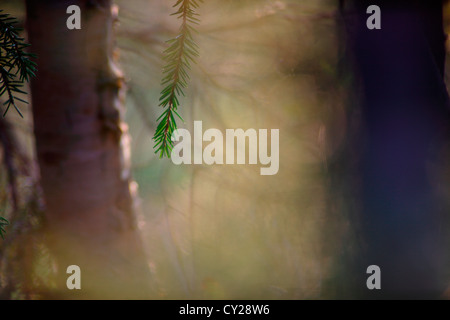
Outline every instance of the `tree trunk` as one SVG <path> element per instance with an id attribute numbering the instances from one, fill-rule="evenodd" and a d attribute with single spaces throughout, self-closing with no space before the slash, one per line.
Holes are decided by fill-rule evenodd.
<path id="1" fill-rule="evenodd" d="M 356 67 L 361 81 L 363 114 L 367 138 L 362 155 L 362 219 L 368 250 L 362 259 L 358 272 L 364 276 L 358 284 L 364 296 L 390 298 L 437 298 L 443 291 L 444 283 L 440 277 L 442 246 L 440 237 L 445 229 L 439 216 L 439 205 L 430 178 L 429 164 L 435 160 L 436 152 L 443 145 L 449 124 L 448 99 L 443 77 L 444 72 L 445 42 L 442 21 L 442 1 L 421 2 L 417 1 L 355 1 L 355 19 L 349 27 Z M 381 290 L 368 290 L 366 286 L 366 268 L 373 264 L 381 267 Z M 381 8 L 381 30 L 370 30 L 366 27 L 367 7 L 374 4 Z"/>
<path id="2" fill-rule="evenodd" d="M 129 168 L 127 163 L 128 149 L 127 127 L 121 120 L 123 105 L 122 75 L 114 62 L 113 24 L 118 12 L 109 0 L 27 0 L 27 27 L 30 41 L 37 56 L 38 72 L 31 86 L 36 147 L 46 208 L 50 245 L 58 266 L 57 297 L 104 298 L 146 298 L 149 293 L 149 274 L 143 249 L 135 221 Z M 66 268 L 70 265 L 78 265 L 81 269 L 81 290 L 69 290 L 66 286 Z M 65 12 L 69 5 L 78 5 L 81 10 L 81 30 L 69 30 L 65 24 L 69 15 Z"/>

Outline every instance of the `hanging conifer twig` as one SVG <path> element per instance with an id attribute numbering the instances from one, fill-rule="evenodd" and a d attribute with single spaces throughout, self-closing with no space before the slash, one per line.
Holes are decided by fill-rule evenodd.
<path id="1" fill-rule="evenodd" d="M 6 233 L 5 229 L 3 228 L 8 225 L 9 225 L 9 224 L 8 220 L 4 219 L 6 218 L 0 217 L 0 235 L 3 240 L 4 238 L 4 233 Z"/>
<path id="2" fill-rule="evenodd" d="M 179 105 L 179 97 L 184 94 L 183 90 L 186 88 L 189 77 L 187 70 L 190 69 L 190 64 L 198 55 L 198 46 L 194 43 L 192 33 L 196 31 L 191 24 L 198 24 L 199 20 L 197 18 L 198 14 L 194 12 L 203 0 L 178 0 L 173 7 L 178 7 L 178 10 L 171 15 L 177 15 L 182 21 L 179 34 L 174 38 L 168 41 L 169 46 L 164 52 L 164 58 L 166 64 L 163 70 L 163 75 L 162 84 L 164 88 L 161 92 L 159 101 L 161 106 L 165 109 L 157 120 L 159 122 L 153 139 L 155 142 L 155 153 L 160 153 L 160 158 L 164 156 L 170 157 L 170 153 L 173 147 L 172 135 L 177 127 L 174 114 L 182 120 L 182 117 L 178 114 L 177 109 Z"/>
<path id="3" fill-rule="evenodd" d="M 36 67 L 36 62 L 29 60 L 36 55 L 24 51 L 30 45 L 24 42 L 24 38 L 20 37 L 19 32 L 23 29 L 16 27 L 17 20 L 9 15 L 0 10 L 0 96 L 6 93 L 8 98 L 5 103 L 6 109 L 3 114 L 4 117 L 12 105 L 22 118 L 23 116 L 16 104 L 16 100 L 26 103 L 28 102 L 16 96 L 17 93 L 26 94 L 22 89 L 24 81 L 29 81 L 31 77 L 35 77 Z"/>

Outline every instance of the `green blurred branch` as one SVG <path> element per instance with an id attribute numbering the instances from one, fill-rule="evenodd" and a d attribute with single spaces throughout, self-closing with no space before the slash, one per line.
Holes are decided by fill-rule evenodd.
<path id="1" fill-rule="evenodd" d="M 4 14 L 0 9 L 0 96 L 6 93 L 8 98 L 4 104 L 7 107 L 3 115 L 4 117 L 12 105 L 22 118 L 23 116 L 16 104 L 16 100 L 26 103 L 28 102 L 16 96 L 17 93 L 27 94 L 22 89 L 23 83 L 35 75 L 36 69 L 36 63 L 29 59 L 35 57 L 35 55 L 24 51 L 30 45 L 24 42 L 24 38 L 20 37 L 19 33 L 22 29 L 15 26 L 17 24 L 17 20 L 8 14 Z"/>

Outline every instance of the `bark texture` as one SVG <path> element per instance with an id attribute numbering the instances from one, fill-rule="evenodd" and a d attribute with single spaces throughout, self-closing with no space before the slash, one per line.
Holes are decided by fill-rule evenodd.
<path id="1" fill-rule="evenodd" d="M 108 0 L 43 0 L 27 0 L 27 29 L 34 53 L 38 55 L 38 73 L 31 86 L 36 147 L 46 207 L 50 245 L 58 265 L 57 297 L 104 298 L 146 298 L 149 293 L 149 274 L 143 248 L 136 225 L 133 203 L 132 184 L 127 159 L 129 157 L 127 127 L 121 119 L 123 108 L 123 82 L 122 75 L 114 60 L 114 48 L 113 25 L 117 15 L 117 8 Z M 73 264 L 81 267 L 81 290 L 68 290 L 66 286 L 66 268 Z M 67 15 L 66 10 L 69 5 L 78 5 L 81 10 L 81 30 L 69 30 L 66 26 Z"/>

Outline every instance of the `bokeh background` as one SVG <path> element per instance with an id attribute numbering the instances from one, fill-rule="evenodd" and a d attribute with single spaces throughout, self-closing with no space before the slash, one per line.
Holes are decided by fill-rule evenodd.
<path id="1" fill-rule="evenodd" d="M 142 200 L 144 237 L 162 297 L 168 295 L 225 298 L 312 298 L 320 295 L 333 264 L 334 256 L 345 237 L 348 220 L 343 212 L 333 216 L 328 214 L 326 173 L 328 159 L 339 147 L 346 134 L 346 95 L 335 68 L 339 60 L 338 27 L 335 20 L 336 6 L 333 1 L 231 1 L 204 2 L 200 9 L 201 21 L 195 38 L 200 48 L 198 63 L 192 67 L 191 82 L 180 111 L 186 122 L 178 125 L 193 132 L 193 120 L 203 120 L 203 129 L 217 128 L 224 132 L 226 128 L 280 129 L 280 170 L 275 176 L 260 176 L 259 165 L 173 165 L 169 159 L 161 160 L 153 154 L 151 136 L 155 129 L 155 120 L 161 111 L 157 104 L 160 87 L 161 53 L 165 47 L 164 41 L 177 31 L 180 22 L 170 16 L 171 8 L 167 1 L 142 1 L 142 6 L 133 4 L 133 9 L 121 2 L 121 25 L 118 42 L 122 49 L 121 61 L 130 79 L 128 98 L 128 121 L 131 125 L 133 165 Z M 327 129 L 331 131 L 334 141 L 326 145 Z"/>
<path id="2" fill-rule="evenodd" d="M 302 1 L 294 0 L 211 0 L 203 2 L 198 10 L 201 22 L 194 36 L 201 54 L 190 73 L 191 81 L 178 111 L 185 120 L 177 125 L 193 132 L 193 120 L 203 120 L 203 129 L 216 128 L 224 132 L 228 128 L 280 129 L 280 169 L 275 176 L 260 176 L 259 165 L 175 165 L 168 159 L 161 159 L 154 154 L 152 137 L 156 128 L 156 120 L 162 110 L 158 105 L 163 64 L 162 53 L 167 46 L 165 42 L 176 34 L 181 22 L 171 15 L 173 0 L 118 0 L 120 22 L 116 30 L 121 65 L 127 80 L 126 119 L 130 127 L 133 177 L 139 190 L 138 223 L 156 290 L 155 299 L 189 298 L 222 299 L 314 299 L 340 296 L 336 277 L 345 282 L 345 261 L 351 260 L 364 245 L 360 239 L 358 217 L 357 156 L 351 147 L 359 142 L 360 111 L 352 81 L 352 71 L 346 60 L 346 49 L 337 1 L 327 0 Z M 43 242 L 40 230 L 44 210 L 37 182 L 30 106 L 23 105 L 24 120 L 12 112 L 6 117 L 17 136 L 17 189 L 20 193 L 20 209 L 13 214 L 7 170 L 1 167 L 0 212 L 11 221 L 5 241 L 0 241 L 0 298 L 38 298 L 40 289 L 53 284 L 51 257 Z M 1 0 L 0 8 L 24 21 L 23 2 Z M 446 8 L 446 26 L 450 11 Z"/>

